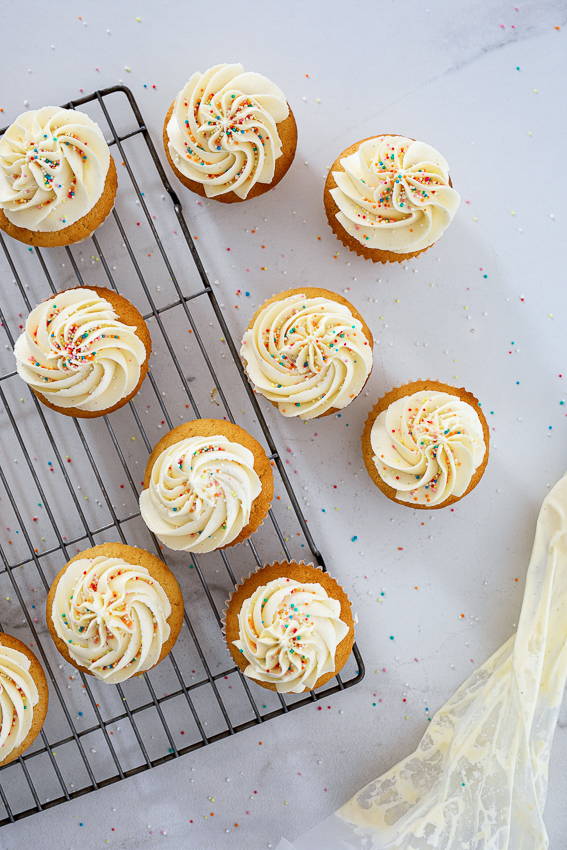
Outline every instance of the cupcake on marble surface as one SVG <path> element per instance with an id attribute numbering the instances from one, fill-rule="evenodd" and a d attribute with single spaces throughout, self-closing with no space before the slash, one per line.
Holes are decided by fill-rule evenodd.
<path id="1" fill-rule="evenodd" d="M 110 289 L 89 286 L 61 291 L 38 305 L 28 316 L 24 330 L 16 342 L 14 351 L 18 373 L 44 405 L 66 415 L 81 418 L 94 418 L 113 412 L 126 404 L 138 391 L 147 373 L 151 347 L 151 339 L 147 325 L 138 310 L 123 296 Z"/>
<path id="2" fill-rule="evenodd" d="M 184 612 L 183 599 L 178 582 L 165 563 L 145 550 L 118 543 L 105 543 L 82 552 L 69 561 L 57 575 L 48 594 L 46 610 L 47 625 L 58 651 L 73 666 L 109 684 L 119 683 L 154 667 L 170 652 L 181 630 Z"/>
<path id="3" fill-rule="evenodd" d="M 297 144 L 297 130 L 293 114 L 282 91 L 263 75 L 245 71 L 241 64 L 221 64 L 211 68 L 203 74 L 196 72 L 175 99 L 166 116 L 163 133 L 165 152 L 175 174 L 186 187 L 202 196 L 226 203 L 235 203 L 259 196 L 278 184 L 292 164 Z"/>
<path id="4" fill-rule="evenodd" d="M 452 221 L 460 202 L 460 195 L 452 188 L 448 164 L 441 154 L 429 145 L 404 136 L 389 134 L 366 139 L 347 148 L 334 163 L 327 177 L 324 194 L 324 203 L 329 225 L 339 240 L 352 251 L 365 258 L 378 262 L 403 262 L 425 251 L 439 239 Z"/>
<path id="5" fill-rule="evenodd" d="M 297 417 L 307 420 L 338 412 L 352 402 L 364 387 L 372 369 L 373 359 L 373 337 L 364 319 L 348 300 L 333 292 L 316 287 L 304 287 L 285 291 L 272 297 L 254 315 L 243 338 L 240 352 L 248 377 L 256 392 L 264 396 L 287 417 Z"/>
<path id="6" fill-rule="evenodd" d="M 0 140 L 0 228 L 14 238 L 29 245 L 50 247 L 67 245 L 86 239 L 107 217 L 113 206 L 117 188 L 117 175 L 115 165 L 101 130 L 95 122 L 82 112 L 58 107 L 46 107 L 23 113 L 6 131 Z"/>
<path id="7" fill-rule="evenodd" d="M 0 632 L 0 765 L 5 765 L 15 760 L 29 748 L 40 732 L 46 717 L 49 697 L 47 681 L 41 665 L 32 651 L 22 642 L 10 635 Z"/>
<path id="8" fill-rule="evenodd" d="M 342 587 L 328 574 L 310 564 L 292 561 L 267 565 L 253 573 L 238 586 L 227 603 L 224 627 L 228 648 L 235 662 L 245 675 L 263 687 L 282 693 L 300 693 L 322 686 L 340 671 L 349 657 L 354 641 L 354 623 L 350 602 Z"/>
<path id="9" fill-rule="evenodd" d="M 183 424 L 173 429 L 160 440 L 151 453 L 145 472 L 144 488 L 140 496 L 140 509 L 143 520 L 160 541 L 171 549 L 199 553 L 209 552 L 242 542 L 258 529 L 269 511 L 273 495 L 273 477 L 270 463 L 261 445 L 242 428 L 225 420 L 201 419 Z"/>
<path id="10" fill-rule="evenodd" d="M 489 430 L 479 402 L 470 392 L 435 381 L 426 380 L 414 382 L 394 389 L 379 400 L 370 413 L 365 425 L 362 437 L 362 450 L 366 468 L 373 482 L 391 500 L 415 509 L 437 509 L 452 505 L 474 489 L 484 473 L 489 455 Z"/>

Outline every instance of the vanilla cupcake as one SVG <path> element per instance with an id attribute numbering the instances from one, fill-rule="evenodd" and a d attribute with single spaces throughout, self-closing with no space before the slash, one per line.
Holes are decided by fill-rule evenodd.
<path id="1" fill-rule="evenodd" d="M 337 674 L 347 661 L 354 643 L 354 622 L 348 597 L 338 583 L 326 573 L 310 564 L 292 561 L 267 565 L 243 580 L 229 599 L 225 613 L 224 629 L 228 648 L 235 662 L 245 675 L 261 686 L 282 693 L 300 693 L 320 687 Z"/>
<path id="2" fill-rule="evenodd" d="M 165 658 L 177 640 L 183 621 L 184 610 L 182 594 L 175 576 L 159 558 L 142 549 L 118 543 L 105 543 L 82 552 L 69 561 L 56 576 L 48 594 L 46 610 L 47 625 L 58 651 L 73 666 L 109 684 L 118 683 L 149 670 Z"/>
<path id="3" fill-rule="evenodd" d="M 365 465 L 372 480 L 386 496 L 397 503 L 418 509 L 437 509 L 452 505 L 474 489 L 484 473 L 489 455 L 489 430 L 479 402 L 470 392 L 435 381 L 414 382 L 394 389 L 379 400 L 369 415 L 362 436 L 362 448 Z"/>
<path id="4" fill-rule="evenodd" d="M 333 164 L 325 183 L 324 202 L 328 221 L 337 238 L 350 250 L 365 258 L 378 262 L 403 262 L 425 251 L 439 239 L 452 221 L 460 202 L 460 195 L 452 188 L 448 164 L 441 154 L 429 145 L 404 136 L 390 134 L 373 137 L 356 143 L 345 150 Z"/>
<path id="5" fill-rule="evenodd" d="M 211 68 L 203 74 L 196 72 L 175 99 L 166 116 L 163 133 L 165 152 L 175 174 L 186 187 L 202 196 L 226 203 L 240 202 L 263 194 L 278 184 L 290 167 L 295 155 L 297 140 L 297 130 L 293 114 L 281 90 L 259 73 L 245 72 L 241 64 L 221 64 Z"/>
<path id="6" fill-rule="evenodd" d="M 141 314 L 127 299 L 110 289 L 98 287 L 78 287 L 57 293 L 35 308 L 27 318 L 25 328 L 16 342 L 14 350 L 18 373 L 44 405 L 66 415 L 81 418 L 94 418 L 113 412 L 126 404 L 138 391 L 147 373 L 151 346 L 149 330 Z"/>
<path id="7" fill-rule="evenodd" d="M 268 399 L 285 417 L 296 417 L 307 420 L 339 412 L 352 402 L 364 387 L 372 369 L 373 357 L 373 340 L 371 332 L 363 318 L 348 300 L 333 292 L 315 287 L 305 287 L 286 291 L 272 297 L 253 316 L 244 335 L 240 352 L 248 377 L 256 392 Z"/>
<path id="8" fill-rule="evenodd" d="M 49 698 L 47 681 L 41 665 L 34 654 L 25 644 L 10 635 L 0 632 L 0 766 L 5 765 L 15 760 L 30 747 L 42 728 L 47 712 Z"/>
<path id="9" fill-rule="evenodd" d="M 270 462 L 260 444 L 239 426 L 223 420 L 201 419 L 182 424 L 168 432 L 153 449 L 146 468 L 143 491 L 140 496 L 140 509 L 143 520 L 160 541 L 171 549 L 202 553 L 235 545 L 249 537 L 262 523 L 270 508 L 273 494 L 273 477 Z"/>
<path id="10" fill-rule="evenodd" d="M 0 139 L 0 228 L 14 238 L 29 245 L 50 247 L 67 245 L 86 239 L 107 217 L 113 206 L 117 188 L 117 175 L 115 165 L 101 130 L 95 122 L 82 112 L 56 107 L 45 107 L 21 114 Z"/>

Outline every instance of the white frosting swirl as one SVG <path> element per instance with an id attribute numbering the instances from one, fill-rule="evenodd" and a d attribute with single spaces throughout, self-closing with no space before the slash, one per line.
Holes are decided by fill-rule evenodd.
<path id="1" fill-rule="evenodd" d="M 212 197 L 232 191 L 242 199 L 246 198 L 251 188 L 257 183 L 269 184 L 273 180 L 275 163 L 282 153 L 282 146 L 276 125 L 288 117 L 289 111 L 284 93 L 263 75 L 245 71 L 241 64 L 221 65 L 213 67 L 203 74 L 196 72 L 176 98 L 174 109 L 167 130 L 170 155 L 177 169 L 188 178 L 204 186 L 207 197 Z"/>
<path id="2" fill-rule="evenodd" d="M 21 745 L 30 731 L 33 719 L 33 707 L 38 703 L 39 697 L 36 685 L 30 673 L 31 661 L 24 653 L 0 644 L 0 763 L 6 760 L 12 751 Z"/>
<path id="3" fill-rule="evenodd" d="M 152 468 L 149 487 L 140 494 L 141 515 L 146 524 L 162 543 L 175 550 L 183 550 L 198 553 L 208 552 L 230 544 L 249 522 L 252 504 L 263 488 L 260 479 L 254 468 L 254 455 L 249 449 L 220 435 L 206 437 L 193 437 L 181 440 L 163 451 L 156 460 Z"/>
<path id="4" fill-rule="evenodd" d="M 152 667 L 158 662 L 163 645 L 169 639 L 170 629 L 167 620 L 171 612 L 171 606 L 166 593 L 145 567 L 130 564 L 123 559 L 101 555 L 92 559 L 82 558 L 70 563 L 57 585 L 51 613 L 54 626 L 58 635 L 65 643 L 71 658 L 98 678 L 108 683 L 121 682 Z"/>
<path id="5" fill-rule="evenodd" d="M 471 406 L 456 396 L 441 392 L 426 390 L 396 400 L 376 418 L 371 431 L 371 445 L 374 453 L 373 460 L 379 475 L 385 483 L 396 490 L 396 500 L 422 505 L 435 505 L 443 503 L 451 496 L 460 497 L 466 492 L 475 471 L 482 462 L 486 450 L 482 425 L 478 415 Z"/>
<path id="6" fill-rule="evenodd" d="M 23 113 L 6 131 L 0 140 L 0 205 L 9 221 L 17 226 L 40 232 L 59 231 L 75 223 L 93 208 L 102 195 L 110 161 L 108 146 L 98 125 L 86 115 L 78 111 L 56 107 L 45 107 Z"/>
<path id="7" fill-rule="evenodd" d="M 452 220 L 460 203 L 460 196 L 449 184 L 449 168 L 445 159 L 431 146 L 405 137 L 379 136 L 361 143 L 358 150 L 340 160 L 345 172 L 332 172 L 337 186 L 330 192 L 340 210 L 335 216 L 349 234 L 365 247 L 400 253 L 409 253 L 425 249 L 439 239 Z"/>
<path id="8" fill-rule="evenodd" d="M 253 325 L 244 335 L 240 352 L 246 364 L 247 373 L 256 391 L 277 404 L 280 411 L 285 417 L 298 417 L 305 420 L 320 416 L 331 408 L 343 409 L 360 393 L 371 370 L 373 358 L 371 346 L 364 334 L 362 324 L 345 305 L 323 297 L 311 298 L 298 294 L 268 304 L 259 314 Z"/>
<path id="9" fill-rule="evenodd" d="M 103 411 L 112 407 L 134 390 L 140 378 L 140 368 L 147 356 L 143 342 L 135 334 L 136 328 L 121 323 L 110 302 L 88 288 L 80 288 L 59 293 L 35 308 L 28 317 L 25 329 L 16 342 L 14 351 L 19 375 L 36 391 L 57 407 L 64 408 L 74 407 L 84 411 Z"/>
<path id="10" fill-rule="evenodd" d="M 348 634 L 349 628 L 340 618 L 341 602 L 329 596 L 319 583 L 300 583 L 292 579 L 282 577 L 258 588 L 249 599 L 245 600 L 239 613 L 239 640 L 233 642 L 249 662 L 244 674 L 257 680 L 275 684 L 277 692 L 299 693 L 312 688 L 321 676 L 334 670 L 336 647 Z"/>

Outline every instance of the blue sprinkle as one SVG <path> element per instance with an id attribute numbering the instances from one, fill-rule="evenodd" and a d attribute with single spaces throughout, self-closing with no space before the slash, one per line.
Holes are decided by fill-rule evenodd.
<path id="1" fill-rule="evenodd" d="M 351 538 L 352 542 L 354 542 L 358 539 L 356 535 Z"/>
<path id="2" fill-rule="evenodd" d="M 78 714 L 79 716 L 83 716 L 83 712 L 79 711 Z"/>
<path id="3" fill-rule="evenodd" d="M 322 509 L 322 512 L 326 512 L 325 509 Z"/>
<path id="4" fill-rule="evenodd" d="M 520 383 L 518 380 L 517 382 L 516 382 L 518 386 Z"/>
<path id="5" fill-rule="evenodd" d="M 549 430 L 553 429 L 552 428 L 552 426 L 549 426 Z"/>
<path id="6" fill-rule="evenodd" d="M 245 294 L 246 296 L 250 296 L 250 292 L 247 291 Z"/>

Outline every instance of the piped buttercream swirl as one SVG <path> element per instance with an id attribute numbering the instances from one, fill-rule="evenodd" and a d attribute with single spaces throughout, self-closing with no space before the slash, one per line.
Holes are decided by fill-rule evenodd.
<path id="1" fill-rule="evenodd" d="M 170 629 L 167 620 L 171 612 L 171 606 L 166 593 L 145 567 L 130 564 L 123 559 L 101 555 L 92 559 L 82 558 L 70 563 L 57 584 L 51 615 L 56 632 L 64 642 L 71 658 L 98 678 L 108 683 L 121 682 L 154 666 L 159 660 L 163 645 L 169 639 Z"/>
<path id="2" fill-rule="evenodd" d="M 172 115 L 167 125 L 169 153 L 177 169 L 188 178 L 204 186 L 208 198 L 232 191 L 243 200 L 256 183 L 269 184 L 274 178 L 275 161 L 282 155 L 282 146 L 276 125 L 288 117 L 289 110 L 285 97 L 279 88 L 262 75 L 245 71 L 241 64 L 221 64 L 213 67 L 203 74 L 196 72 L 176 98 Z"/>
<path id="3" fill-rule="evenodd" d="M 36 391 L 40 393 L 52 404 L 61 408 L 72 407 L 91 412 L 108 410 L 134 390 L 140 378 L 140 369 L 146 358 L 146 348 L 135 332 L 136 327 L 126 325 L 119 321 L 111 303 L 92 290 L 81 288 L 59 293 L 41 304 L 30 313 L 24 330 L 16 342 L 14 351 L 19 375 Z"/>
<path id="4" fill-rule="evenodd" d="M 330 192 L 339 209 L 335 216 L 347 232 L 365 247 L 398 253 L 408 253 L 423 250 L 438 240 L 452 221 L 460 202 L 460 196 L 449 184 L 449 165 L 438 151 L 425 143 L 398 136 L 379 136 L 362 142 L 355 152 L 339 160 L 344 171 L 332 171 L 336 186 Z"/>
<path id="5" fill-rule="evenodd" d="M 13 750 L 21 745 L 30 731 L 33 719 L 33 707 L 38 703 L 39 697 L 36 685 L 30 673 L 31 661 L 25 654 L 0 643 L 0 763 L 6 760 Z"/>
<path id="6" fill-rule="evenodd" d="M 381 479 L 396 491 L 396 499 L 413 504 L 432 505 L 443 504 L 450 496 L 459 497 L 465 493 L 477 468 L 482 464 L 486 449 L 482 425 L 476 410 L 458 397 L 442 392 L 423 390 L 397 400 L 378 415 L 371 430 L 371 444 L 374 464 Z"/>
<path id="7" fill-rule="evenodd" d="M 245 361 L 247 373 L 256 391 L 277 404 L 280 411 L 285 417 L 298 417 L 305 420 L 320 416 L 331 408 L 343 409 L 360 393 L 372 368 L 372 348 L 364 333 L 362 323 L 354 317 L 347 306 L 323 297 L 308 298 L 300 293 L 271 303 L 261 310 L 253 324 L 245 333 L 240 353 Z"/>
<path id="8" fill-rule="evenodd" d="M 300 583 L 292 579 L 282 577 L 258 588 L 249 599 L 245 600 L 239 613 L 239 639 L 233 643 L 244 655 L 248 662 L 245 675 L 258 680 L 275 684 L 277 692 L 299 693 L 312 688 L 322 675 L 334 671 L 336 648 L 349 632 L 348 626 L 340 619 L 341 607 L 340 601 L 328 596 L 327 591 L 318 583 Z"/>
<path id="9" fill-rule="evenodd" d="M 183 550 L 199 553 L 208 552 L 230 544 L 248 524 L 253 502 L 262 490 L 261 480 L 254 469 L 254 455 L 249 449 L 220 435 L 207 437 L 193 437 L 182 440 L 167 448 L 157 457 L 151 471 L 149 486 L 140 494 L 140 510 L 145 523 L 161 542 L 175 550 Z"/>
<path id="10" fill-rule="evenodd" d="M 56 107 L 46 107 L 21 114 L 0 139 L 0 207 L 10 222 L 19 227 L 41 232 L 59 231 L 75 223 L 93 208 L 102 195 L 110 162 L 108 146 L 98 125 L 86 115 L 78 111 Z"/>

